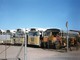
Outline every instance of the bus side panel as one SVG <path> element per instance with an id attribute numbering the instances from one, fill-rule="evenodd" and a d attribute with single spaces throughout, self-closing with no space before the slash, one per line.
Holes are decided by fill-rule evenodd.
<path id="1" fill-rule="evenodd" d="M 11 44 L 20 44 L 24 43 L 24 38 L 14 38 L 11 40 Z"/>
<path id="2" fill-rule="evenodd" d="M 31 45 L 35 45 L 40 46 L 40 40 L 39 36 L 30 37 L 29 35 L 28 40 L 28 44 Z"/>
<path id="3" fill-rule="evenodd" d="M 31 44 L 31 38 L 32 37 L 28 36 L 28 44 Z"/>
<path id="4" fill-rule="evenodd" d="M 34 41 L 35 39 L 34 44 L 40 46 L 40 37 L 39 36 L 35 36 L 34 39 Z"/>

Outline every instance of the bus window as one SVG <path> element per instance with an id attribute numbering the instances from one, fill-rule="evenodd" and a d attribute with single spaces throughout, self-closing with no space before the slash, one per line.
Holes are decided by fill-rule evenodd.
<path id="1" fill-rule="evenodd" d="M 29 32 L 29 36 L 39 36 L 39 33 L 37 32 Z"/>
<path id="2" fill-rule="evenodd" d="M 46 36 L 50 36 L 50 32 L 44 32 L 43 35 Z"/>

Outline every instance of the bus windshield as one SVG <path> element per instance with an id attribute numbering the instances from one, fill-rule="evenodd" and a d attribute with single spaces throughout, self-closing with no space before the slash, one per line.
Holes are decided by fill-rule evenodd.
<path id="1" fill-rule="evenodd" d="M 39 36 L 39 33 L 37 32 L 29 32 L 28 35 L 31 36 Z"/>
<path id="2" fill-rule="evenodd" d="M 44 36 L 50 36 L 50 32 L 44 32 Z"/>
<path id="3" fill-rule="evenodd" d="M 59 29 L 48 29 L 44 32 L 44 36 L 48 36 L 52 35 L 56 36 L 60 31 Z"/>

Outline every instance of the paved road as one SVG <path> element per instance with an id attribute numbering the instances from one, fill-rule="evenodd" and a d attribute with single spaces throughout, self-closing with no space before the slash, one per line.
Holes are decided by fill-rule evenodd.
<path id="1" fill-rule="evenodd" d="M 64 51 L 60 52 L 61 50 L 56 51 L 56 50 L 51 49 L 47 49 L 35 48 L 28 47 L 27 50 L 27 60 L 80 60 L 80 50 L 76 51 L 62 52 Z M 14 57 L 15 58 L 17 55 L 21 47 L 19 46 L 10 46 L 7 50 L 7 58 L 12 58 L 14 59 L 13 60 L 15 60 Z M 4 51 L 3 53 L 1 53 L 5 48 L 5 46 L 1 45 L 0 46 L 0 51 L 1 55 L 0 53 L 0 59 L 6 57 L 3 55 L 5 55 Z M 21 57 L 21 60 L 24 60 L 24 48 L 23 48 L 19 56 L 20 59 Z M 7 45 L 6 47 L 8 47 Z M 11 59 L 10 59 L 10 60 L 11 60 Z"/>
<path id="2" fill-rule="evenodd" d="M 80 60 L 80 51 L 76 51 L 78 52 L 74 51 L 70 52 L 70 51 L 66 53 L 67 52 L 61 52 L 53 50 L 46 50 L 38 49 L 36 50 L 35 48 L 34 52 L 28 52 L 28 60 L 77 60 L 75 59 Z M 60 49 L 60 51 L 61 51 L 61 50 Z"/>

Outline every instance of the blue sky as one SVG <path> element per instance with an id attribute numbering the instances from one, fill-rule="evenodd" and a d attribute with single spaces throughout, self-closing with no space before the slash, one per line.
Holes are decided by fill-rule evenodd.
<path id="1" fill-rule="evenodd" d="M 80 0 L 0 0 L 0 29 L 10 29 L 25 28 L 37 27 L 42 28 L 53 27 L 53 28 L 55 27 L 60 28 L 65 30 L 66 29 L 65 25 L 66 21 L 68 21 L 69 29 L 71 29 L 80 30 L 79 21 L 80 23 L 80 6 L 79 8 L 80 4 Z"/>

